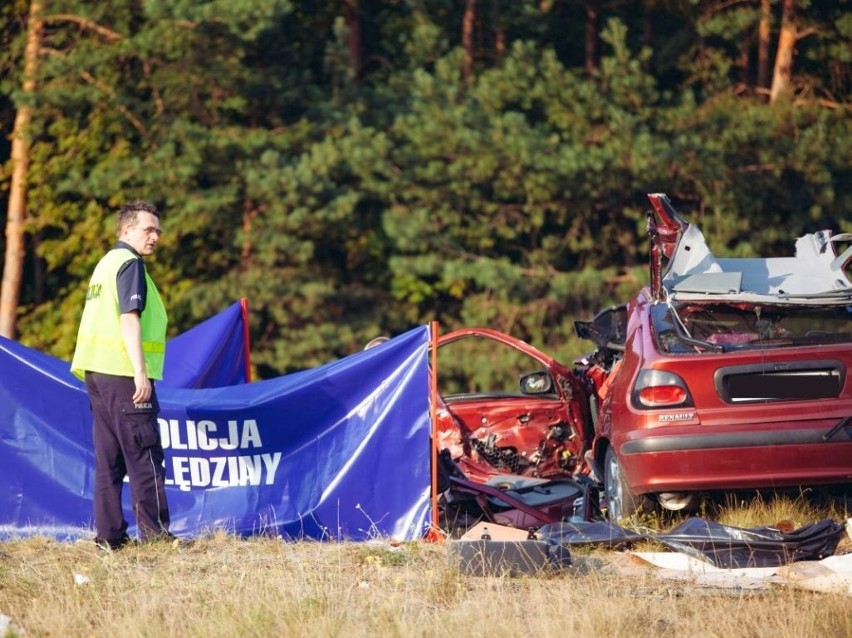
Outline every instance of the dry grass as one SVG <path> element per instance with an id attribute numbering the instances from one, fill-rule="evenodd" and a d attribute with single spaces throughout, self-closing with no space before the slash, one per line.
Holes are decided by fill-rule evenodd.
<path id="1" fill-rule="evenodd" d="M 22 540 L 0 544 L 0 613 L 9 617 L 29 636 L 50 636 L 59 638 L 117 636 L 125 638 L 165 636 L 436 636 L 506 637 L 533 636 L 727 637 L 799 638 L 852 635 L 852 606 L 848 597 L 813 593 L 782 587 L 762 591 L 697 589 L 681 583 L 660 580 L 649 569 L 615 570 L 616 552 L 577 552 L 574 568 L 534 577 L 479 577 L 463 575 L 448 557 L 445 545 L 420 542 L 394 546 L 389 542 L 357 543 L 288 542 L 266 538 L 240 539 L 217 533 L 188 545 L 158 543 L 106 553 L 89 541 L 62 543 L 44 539 Z M 802 502 L 753 504 L 744 515 L 758 520 L 757 525 L 804 515 Z M 845 541 L 838 551 L 852 551 L 852 543 Z"/>

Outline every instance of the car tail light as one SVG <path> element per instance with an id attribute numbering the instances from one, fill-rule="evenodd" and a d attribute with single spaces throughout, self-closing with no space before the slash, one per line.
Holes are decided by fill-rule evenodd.
<path id="1" fill-rule="evenodd" d="M 693 402 L 685 382 L 676 374 L 666 371 L 651 369 L 642 369 L 638 376 L 632 392 L 632 401 L 635 408 L 640 409 L 656 409 L 692 406 Z"/>

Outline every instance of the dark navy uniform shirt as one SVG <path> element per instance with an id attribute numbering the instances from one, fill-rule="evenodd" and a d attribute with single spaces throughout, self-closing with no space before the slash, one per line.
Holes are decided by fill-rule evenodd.
<path id="1" fill-rule="evenodd" d="M 141 314 L 146 304 L 147 288 L 144 263 L 140 255 L 127 243 L 119 241 L 114 248 L 124 248 L 140 258 L 127 261 L 121 266 L 117 274 L 117 289 L 120 313 L 124 314 L 136 310 Z"/>

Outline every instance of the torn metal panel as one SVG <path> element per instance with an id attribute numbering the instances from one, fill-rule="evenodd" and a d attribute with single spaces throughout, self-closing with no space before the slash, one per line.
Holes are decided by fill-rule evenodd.
<path id="1" fill-rule="evenodd" d="M 838 255 L 840 243 L 852 241 L 852 233 L 833 236 L 831 230 L 822 230 L 799 237 L 795 242 L 795 253 L 793 257 L 742 258 L 716 258 L 710 250 L 702 232 L 695 226 L 677 218 L 679 223 L 668 223 L 669 234 L 663 248 L 658 248 L 660 231 L 652 235 L 652 278 L 660 283 L 653 290 L 654 298 L 683 301 L 712 299 L 736 302 L 791 304 L 842 304 L 852 302 L 852 283 L 845 269 L 852 260 L 852 245 Z M 669 259 L 665 265 L 654 257 L 668 252 Z M 652 204 L 664 195 L 651 195 Z M 650 215 L 659 215 L 656 208 Z"/>

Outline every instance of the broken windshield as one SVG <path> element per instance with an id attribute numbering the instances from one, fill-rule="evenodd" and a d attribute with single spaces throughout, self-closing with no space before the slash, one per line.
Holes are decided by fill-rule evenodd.
<path id="1" fill-rule="evenodd" d="M 667 353 L 691 353 L 704 352 L 708 349 L 726 351 L 749 349 L 852 343 L 852 306 L 780 306 L 745 304 L 682 303 L 656 304 L 651 311 L 652 322 L 660 351 Z"/>

